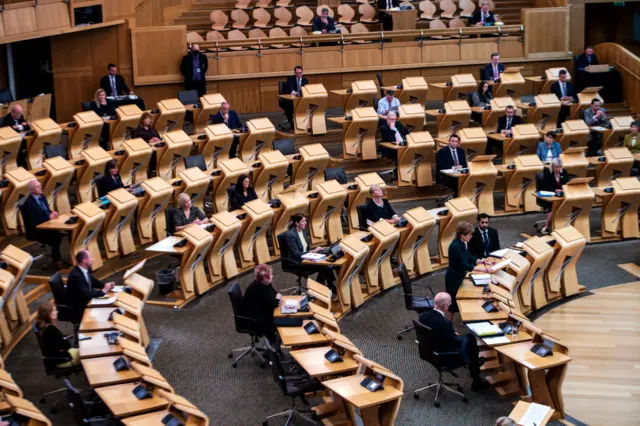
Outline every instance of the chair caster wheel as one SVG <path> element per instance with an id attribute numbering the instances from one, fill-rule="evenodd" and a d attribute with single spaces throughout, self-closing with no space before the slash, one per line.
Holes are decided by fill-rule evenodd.
<path id="1" fill-rule="evenodd" d="M 402 335 L 398 335 L 397 338 L 398 340 L 402 340 L 403 338 L 403 336 Z"/>
<path id="2" fill-rule="evenodd" d="M 232 359 L 233 358 L 233 354 L 231 352 L 228 356 L 229 359 Z"/>
<path id="3" fill-rule="evenodd" d="M 468 403 L 468 399 L 465 397 L 463 399 L 462 397 L 462 401 L 465 403 Z"/>
<path id="4" fill-rule="evenodd" d="M 441 403 L 439 402 L 434 402 L 434 406 L 437 408 L 440 408 Z"/>
<path id="5" fill-rule="evenodd" d="M 420 398 L 418 394 L 415 394 L 413 395 L 414 399 L 418 400 Z"/>
<path id="6" fill-rule="evenodd" d="M 237 363 L 233 363 L 232 366 L 233 368 L 237 368 Z"/>

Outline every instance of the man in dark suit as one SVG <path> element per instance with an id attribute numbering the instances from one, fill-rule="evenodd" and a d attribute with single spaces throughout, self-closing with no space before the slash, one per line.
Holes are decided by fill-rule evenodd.
<path id="1" fill-rule="evenodd" d="M 491 54 L 490 61 L 483 69 L 482 79 L 488 81 L 499 81 L 504 70 L 504 64 L 500 63 L 500 57 L 499 53 L 495 52 Z"/>
<path id="2" fill-rule="evenodd" d="M 507 136 L 511 136 L 513 126 L 519 125 L 523 123 L 520 116 L 515 115 L 515 108 L 510 105 L 505 108 L 505 115 L 499 118 L 497 124 L 497 128 L 496 132 L 501 133 Z"/>
<path id="3" fill-rule="evenodd" d="M 223 102 L 220 109 L 218 113 L 212 116 L 212 124 L 226 124 L 228 128 L 233 130 L 235 129 L 239 130 L 239 129 L 243 128 L 243 124 L 238 115 L 235 111 L 230 109 L 228 102 Z M 235 158 L 237 155 L 237 149 L 239 142 L 239 136 L 235 134 L 232 143 L 230 147 L 229 156 L 231 158 Z"/>
<path id="4" fill-rule="evenodd" d="M 573 102 L 577 101 L 577 98 L 574 86 L 568 79 L 568 73 L 565 69 L 559 71 L 558 76 L 558 81 L 553 83 L 551 86 L 551 93 L 554 93 L 563 103 L 558 116 L 557 127 L 559 128 L 569 115 L 570 113 L 570 106 L 564 103 L 567 102 Z"/>
<path id="5" fill-rule="evenodd" d="M 480 259 L 486 258 L 491 253 L 500 249 L 500 244 L 497 230 L 489 226 L 489 215 L 485 213 L 480 213 L 477 217 L 478 226 L 476 228 L 469 243 L 469 250 L 472 255 Z"/>
<path id="6" fill-rule="evenodd" d="M 598 65 L 599 63 L 597 57 L 594 53 L 593 46 L 589 46 L 585 49 L 584 53 L 578 56 L 575 63 L 576 70 L 584 70 L 587 66 L 594 65 Z"/>
<path id="7" fill-rule="evenodd" d="M 333 18 L 328 16 L 329 12 L 329 8 L 322 8 L 320 16 L 316 16 L 313 20 L 312 25 L 312 32 L 321 32 L 322 34 L 333 33 L 337 32 Z"/>
<path id="8" fill-rule="evenodd" d="M 79 323 L 82 319 L 83 313 L 91 299 L 103 296 L 113 289 L 115 283 L 111 282 L 104 284 L 92 276 L 92 270 L 93 258 L 90 252 L 86 250 L 81 250 L 75 255 L 76 265 L 71 270 L 68 276 L 66 289 L 67 297 L 67 301 L 73 312 L 73 323 Z"/>
<path id="9" fill-rule="evenodd" d="M 199 97 L 204 96 L 206 92 L 206 75 L 208 68 L 208 60 L 207 56 L 201 53 L 200 50 L 199 45 L 193 44 L 190 52 L 182 58 L 182 61 L 180 67 L 180 71 L 183 75 L 185 80 L 185 90 L 196 90 Z"/>
<path id="10" fill-rule="evenodd" d="M 473 380 L 472 385 L 472 390 L 479 390 L 486 387 L 486 383 L 480 377 L 480 368 L 484 362 L 484 358 L 480 357 L 476 339 L 473 335 L 469 333 L 462 336 L 456 335 L 452 322 L 445 317 L 445 314 L 449 312 L 449 308 L 452 302 L 450 295 L 444 292 L 436 293 L 434 301 L 435 307 L 433 310 L 421 313 L 419 317 L 419 322 L 424 325 L 430 328 L 435 342 L 435 352 L 458 352 L 462 359 L 460 361 L 453 358 L 450 367 L 454 368 L 463 363 L 467 365 L 471 376 Z"/>
<path id="11" fill-rule="evenodd" d="M 387 31 L 391 31 L 393 28 L 392 15 L 384 10 L 386 10 L 399 7 L 399 0 L 378 0 L 378 18 L 383 26 L 383 30 Z"/>
<path id="12" fill-rule="evenodd" d="M 473 13 L 472 24 L 477 25 L 475 26 L 494 25 L 495 23 L 495 17 L 492 11 L 489 10 L 489 2 L 485 0 L 482 4 L 479 10 L 477 10 Z"/>
<path id="13" fill-rule="evenodd" d="M 108 74 L 102 77 L 100 81 L 100 87 L 105 90 L 108 96 L 132 95 L 134 94 L 133 90 L 130 90 L 126 84 L 124 78 L 120 75 L 117 74 L 117 68 L 115 64 L 111 63 L 108 66 Z"/>
<path id="14" fill-rule="evenodd" d="M 303 70 L 302 66 L 296 66 L 294 69 L 295 76 L 287 77 L 285 94 L 290 94 L 297 97 L 301 96 L 302 87 L 308 84 L 308 80 L 303 75 Z M 279 101 L 280 106 L 284 111 L 292 131 L 294 130 L 293 117 L 293 101 L 281 99 Z"/>
<path id="15" fill-rule="evenodd" d="M 458 191 L 458 179 L 454 177 L 448 176 L 439 172 L 442 170 L 450 170 L 448 169 L 458 170 L 467 167 L 467 161 L 464 151 L 459 147 L 460 139 L 457 134 L 453 134 L 449 137 L 448 146 L 439 150 L 436 155 L 436 183 L 449 187 L 453 192 L 455 197 L 457 197 Z"/>
<path id="16" fill-rule="evenodd" d="M 23 203 L 20 208 L 25 228 L 26 238 L 31 241 L 38 241 L 43 244 L 50 245 L 52 249 L 52 256 L 54 263 L 55 269 L 62 269 L 61 255 L 60 253 L 61 235 L 58 231 L 38 230 L 37 226 L 43 223 L 58 217 L 59 213 L 50 209 L 46 198 L 43 194 L 43 189 L 42 185 L 36 178 L 28 182 L 28 187 L 30 194 L 25 198 Z"/>
<path id="17" fill-rule="evenodd" d="M 11 109 L 7 115 L 3 117 L 0 127 L 10 127 L 17 132 L 25 132 L 30 130 L 30 126 L 26 121 L 24 117 L 22 107 L 18 104 L 14 104 Z"/>

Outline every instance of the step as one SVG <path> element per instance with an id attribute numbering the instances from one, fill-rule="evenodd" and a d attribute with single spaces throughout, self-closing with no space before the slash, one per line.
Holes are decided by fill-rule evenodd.
<path id="1" fill-rule="evenodd" d="M 486 381 L 493 386 L 494 386 L 507 382 L 509 382 L 516 379 L 516 378 L 512 373 L 506 372 L 497 372 L 486 377 Z"/>
<path id="2" fill-rule="evenodd" d="M 509 382 L 508 384 L 496 387 L 495 389 L 498 393 L 499 395 L 505 397 L 503 396 L 515 395 L 519 393 L 520 391 L 518 383 L 514 381 L 515 382 Z"/>
<path id="3" fill-rule="evenodd" d="M 496 359 L 495 360 L 491 360 L 485 361 L 484 365 L 481 367 L 481 371 L 495 370 L 496 369 L 501 367 L 502 365 L 500 361 Z"/>

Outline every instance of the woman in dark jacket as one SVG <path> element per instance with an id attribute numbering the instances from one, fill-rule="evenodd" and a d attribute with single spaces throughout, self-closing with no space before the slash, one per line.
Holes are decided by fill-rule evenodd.
<path id="1" fill-rule="evenodd" d="M 466 222 L 459 222 L 456 228 L 456 234 L 448 249 L 449 264 L 445 276 L 445 287 L 446 291 L 451 297 L 452 303 L 449 310 L 452 313 L 459 312 L 456 296 L 459 289 L 468 272 L 474 271 L 487 272 L 492 272 L 489 266 L 495 262 L 477 258 L 469 252 L 467 246 L 472 237 L 473 230 L 473 226 Z"/>
<path id="2" fill-rule="evenodd" d="M 247 289 L 243 296 L 242 311 L 243 316 L 254 319 L 258 323 L 259 329 L 268 339 L 272 346 L 276 344 L 276 328 L 274 324 L 274 311 L 280 304 L 283 296 L 275 290 L 272 286 L 273 273 L 271 267 L 265 264 L 256 265 L 254 272 L 254 280 Z"/>
<path id="3" fill-rule="evenodd" d="M 65 368 L 80 365 L 79 350 L 71 347 L 71 345 L 56 326 L 58 312 L 55 306 L 51 303 L 42 303 L 37 309 L 36 327 L 44 350 L 44 355 L 48 358 L 44 361 L 50 364 L 52 368 Z"/>
<path id="4" fill-rule="evenodd" d="M 120 176 L 118 172 L 117 162 L 114 160 L 110 160 L 106 163 L 103 175 L 99 178 L 97 182 L 98 196 L 102 197 L 106 195 L 110 192 L 117 189 L 124 187 Z"/>
<path id="5" fill-rule="evenodd" d="M 542 188 L 537 188 L 540 190 L 558 193 L 569 180 L 568 173 L 563 168 L 563 161 L 559 158 L 554 158 L 549 167 L 544 169 L 544 173 L 542 183 Z M 541 230 L 541 234 L 548 234 L 550 230 L 552 218 L 552 213 L 550 210 L 547 215 L 545 226 Z M 539 205 L 546 209 L 552 209 L 552 203 L 544 200 L 540 200 Z"/>
<path id="6" fill-rule="evenodd" d="M 251 185 L 251 181 L 248 175 L 240 175 L 234 188 L 231 192 L 229 203 L 230 211 L 236 210 L 241 208 L 244 204 L 250 201 L 254 200 L 258 198 L 254 188 Z"/>

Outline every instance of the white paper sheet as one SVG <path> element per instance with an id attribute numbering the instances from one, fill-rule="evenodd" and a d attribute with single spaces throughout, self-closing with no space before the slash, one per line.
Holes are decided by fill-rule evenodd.
<path id="1" fill-rule="evenodd" d="M 535 403 L 531 403 L 530 407 L 527 410 L 523 416 L 518 423 L 523 426 L 540 426 L 549 409 L 547 406 Z"/>
<path id="2" fill-rule="evenodd" d="M 504 336 L 499 336 L 495 337 L 485 337 L 481 339 L 486 343 L 484 344 L 490 345 L 507 344 L 511 342 L 508 337 Z"/>
<path id="3" fill-rule="evenodd" d="M 472 323 L 466 323 L 466 326 L 473 331 L 476 335 L 481 337 L 485 335 L 489 335 L 498 334 L 502 333 L 502 330 L 497 326 L 488 321 Z"/>

